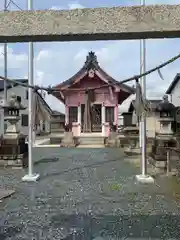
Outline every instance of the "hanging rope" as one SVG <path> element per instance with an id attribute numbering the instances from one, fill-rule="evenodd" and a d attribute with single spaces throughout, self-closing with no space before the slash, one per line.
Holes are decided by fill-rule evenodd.
<path id="1" fill-rule="evenodd" d="M 140 120 L 143 114 L 147 114 L 151 110 L 150 106 L 150 102 L 145 99 L 142 94 L 142 89 L 140 84 L 137 78 L 136 81 L 136 96 L 134 104 L 135 114 L 136 112 L 137 121 L 140 122 Z"/>
<path id="2" fill-rule="evenodd" d="M 138 80 L 144 76 L 146 76 L 156 71 L 160 72 L 160 69 L 175 61 L 180 58 L 180 53 L 162 64 L 143 73 L 139 75 L 131 77 L 121 81 L 117 83 L 121 84 L 126 83 L 133 80 L 136 80 L 136 97 L 134 106 L 138 122 L 139 122 L 143 114 L 145 114 L 151 110 L 149 102 L 147 100 L 143 98 L 141 87 Z M 0 76 L 0 80 L 1 79 L 5 81 L 8 81 L 13 84 L 21 85 L 22 87 L 31 88 L 36 92 L 39 90 L 42 90 L 47 91 L 48 94 L 53 94 L 54 92 L 58 92 L 62 91 L 62 89 L 53 88 L 49 87 L 42 87 L 35 85 L 35 86 L 27 84 L 10 79 Z M 89 129 L 90 128 L 88 119 L 89 119 L 90 114 L 89 99 L 89 94 L 87 94 L 87 104 L 85 104 L 85 114 L 84 112 L 85 118 L 84 129 Z M 41 115 L 44 115 L 43 111 L 41 111 L 42 109 L 40 108 L 41 104 L 40 104 L 38 99 L 36 98 L 35 99 L 35 110 L 36 108 L 34 115 L 34 129 L 37 122 L 37 113 L 41 113 Z M 99 87 L 90 88 L 82 89 L 71 89 L 71 91 L 85 91 L 89 93 L 90 90 L 93 90 L 109 86 L 112 86 L 116 84 L 107 84 Z M 36 96 L 37 97 L 37 94 L 35 94 Z"/>
<path id="3" fill-rule="evenodd" d="M 160 69 L 170 64 L 180 58 L 180 54 L 177 55 L 165 62 L 156 67 L 149 70 L 141 74 L 125 79 L 117 83 L 121 84 L 129 82 L 133 80 L 139 79 L 152 73 L 159 70 Z M 62 90 L 61 88 L 57 89 L 57 88 L 46 87 L 42 87 L 35 85 L 31 85 L 20 82 L 7 78 L 0 76 L 0 79 L 7 81 L 8 81 L 15 84 L 20 85 L 23 87 L 30 88 L 34 89 L 35 91 L 39 90 L 43 90 L 47 92 L 49 94 L 53 94 L 53 92 L 58 92 Z M 112 86 L 117 84 L 107 84 L 99 87 L 89 88 L 88 89 L 89 90 L 93 90 L 105 87 L 106 86 Z M 86 91 L 87 89 L 88 88 L 83 88 L 85 89 L 71 89 L 71 91 Z M 66 91 L 64 88 L 63 91 Z M 69 88 L 68 91 L 70 90 Z"/>

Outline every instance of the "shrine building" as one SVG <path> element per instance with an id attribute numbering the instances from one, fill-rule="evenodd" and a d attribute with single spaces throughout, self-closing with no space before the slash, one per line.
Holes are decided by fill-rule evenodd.
<path id="1" fill-rule="evenodd" d="M 65 104 L 65 123 L 71 125 L 72 129 L 73 135 L 78 137 L 82 133 L 89 132 L 98 132 L 101 136 L 108 137 L 110 130 L 110 126 L 114 125 L 117 126 L 118 122 L 118 106 L 132 94 L 134 94 L 134 89 L 127 85 L 121 84 L 116 80 L 107 74 L 100 66 L 97 60 L 97 58 L 94 52 L 89 52 L 86 58 L 86 60 L 82 68 L 73 76 L 67 80 L 55 86 L 57 90 L 52 94 L 57 98 L 63 103 Z"/>

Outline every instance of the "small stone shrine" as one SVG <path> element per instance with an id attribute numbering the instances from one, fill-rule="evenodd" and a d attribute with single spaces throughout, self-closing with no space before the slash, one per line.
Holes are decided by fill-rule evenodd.
<path id="1" fill-rule="evenodd" d="M 10 98 L 5 104 L 1 106 L 4 110 L 4 119 L 7 123 L 7 128 L 4 135 L 1 139 L 0 156 L 0 165 L 6 166 L 17 167 L 23 167 L 27 166 L 28 154 L 28 146 L 25 142 L 25 135 L 21 134 L 18 128 L 18 123 L 20 119 L 20 115 L 19 114 L 20 110 L 24 110 L 25 108 L 21 103 L 21 99 L 20 97 L 13 94 Z"/>
<path id="2" fill-rule="evenodd" d="M 140 154 L 139 141 L 139 130 L 138 126 L 130 126 L 125 128 L 124 128 L 122 132 L 123 136 L 123 137 L 121 136 L 120 142 L 124 142 L 123 141 L 127 144 L 125 144 L 127 147 L 124 152 L 128 155 L 138 155 Z"/>
<path id="3" fill-rule="evenodd" d="M 171 103 L 168 101 L 168 97 L 166 94 L 163 98 L 162 102 L 157 106 L 157 111 L 159 111 L 160 115 L 159 121 L 160 123 L 160 130 L 157 134 L 157 136 L 162 138 L 167 139 L 169 140 L 172 136 L 173 135 L 172 124 L 174 121 L 175 106 Z"/>
<path id="4" fill-rule="evenodd" d="M 168 101 L 168 97 L 166 94 L 163 98 L 162 102 L 157 106 L 157 110 L 159 113 L 160 131 L 156 133 L 156 135 L 154 143 L 152 147 L 152 151 L 151 156 L 154 161 L 155 159 L 155 163 L 156 165 L 164 167 L 166 165 L 167 155 L 167 151 L 165 147 L 172 147 L 177 144 L 176 143 L 173 139 L 173 134 L 172 125 L 174 121 L 174 116 L 175 106 L 171 103 Z"/>
<path id="5" fill-rule="evenodd" d="M 118 137 L 117 139 L 118 134 L 117 129 L 117 125 L 111 124 L 110 128 L 110 132 L 109 137 L 108 137 L 105 145 L 107 146 L 105 147 L 113 147 L 111 148 L 115 147 L 118 147 Z"/>
<path id="6" fill-rule="evenodd" d="M 71 124 L 67 124 L 66 126 L 65 124 L 65 129 L 64 136 L 61 143 L 61 147 L 74 147 L 76 146 L 75 141 L 72 130 L 72 128 Z"/>

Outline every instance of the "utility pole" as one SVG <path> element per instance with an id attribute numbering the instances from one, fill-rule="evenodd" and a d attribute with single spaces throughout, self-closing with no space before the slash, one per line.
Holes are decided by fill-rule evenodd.
<path id="1" fill-rule="evenodd" d="M 4 58 L 4 77 L 7 78 L 7 44 L 5 41 L 4 46 L 4 54 L 3 52 Z M 0 111 L 1 119 L 0 130 L 2 135 L 4 135 L 5 127 L 4 115 L 4 111 L 2 108 Z M 7 82 L 6 80 L 2 81 L 4 82 L 4 105 L 7 101 Z M 7 11 L 7 0 L 4 0 L 4 11 Z"/>
<path id="2" fill-rule="evenodd" d="M 140 182 L 147 183 L 153 183 L 154 181 L 154 179 L 148 175 L 147 174 L 147 156 L 146 151 L 147 143 L 146 138 L 147 140 L 146 131 L 146 118 L 145 114 L 143 114 L 139 125 L 139 129 L 140 137 L 139 137 L 141 153 L 141 175 L 138 175 L 136 176 L 138 181 Z M 145 39 L 141 39 L 140 42 L 140 74 L 144 73 L 146 70 L 146 41 Z M 146 76 L 144 76 L 140 79 L 141 81 L 141 86 L 143 97 L 146 101 Z M 140 4 L 141 6 L 145 5 L 145 0 L 140 0 Z"/>
<path id="3" fill-rule="evenodd" d="M 4 77 L 7 78 L 7 44 L 5 41 L 4 46 Z M 6 103 L 7 99 L 7 81 L 4 81 L 4 103 Z M 4 0 L 4 11 L 7 11 L 7 0 Z"/>
<path id="4" fill-rule="evenodd" d="M 40 176 L 41 175 L 33 173 L 33 162 L 32 157 L 33 139 L 33 92 L 32 88 L 28 88 L 28 108 L 29 112 L 28 117 L 29 125 L 28 144 L 28 174 L 23 177 L 22 180 L 25 181 L 34 182 L 38 180 Z M 33 42 L 29 42 L 28 61 L 28 81 L 29 85 L 34 85 L 34 53 Z M 33 0 L 28 0 L 28 9 L 29 11 L 33 10 Z"/>
<path id="5" fill-rule="evenodd" d="M 143 176 L 147 175 L 147 167 L 146 150 L 146 118 L 144 114 L 143 115 L 140 124 L 140 131 L 141 137 L 140 141 L 141 153 L 141 173 Z M 141 39 L 140 42 L 140 74 L 144 73 L 146 70 L 146 41 L 145 39 Z M 141 80 L 141 84 L 142 92 L 144 99 L 146 99 L 146 76 L 144 76 L 139 80 Z M 145 0 L 140 0 L 141 5 L 145 5 Z"/>

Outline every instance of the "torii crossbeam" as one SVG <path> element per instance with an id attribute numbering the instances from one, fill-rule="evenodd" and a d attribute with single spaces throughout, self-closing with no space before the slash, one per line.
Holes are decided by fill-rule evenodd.
<path id="1" fill-rule="evenodd" d="M 31 41 L 35 42 L 50 41 L 78 41 L 101 40 L 137 39 L 158 38 L 175 38 L 180 37 L 180 5 L 152 5 L 148 6 L 140 6 L 122 7 L 86 9 L 65 10 L 57 11 L 52 10 L 40 11 L 24 11 L 0 12 L 0 42 L 26 42 Z"/>

